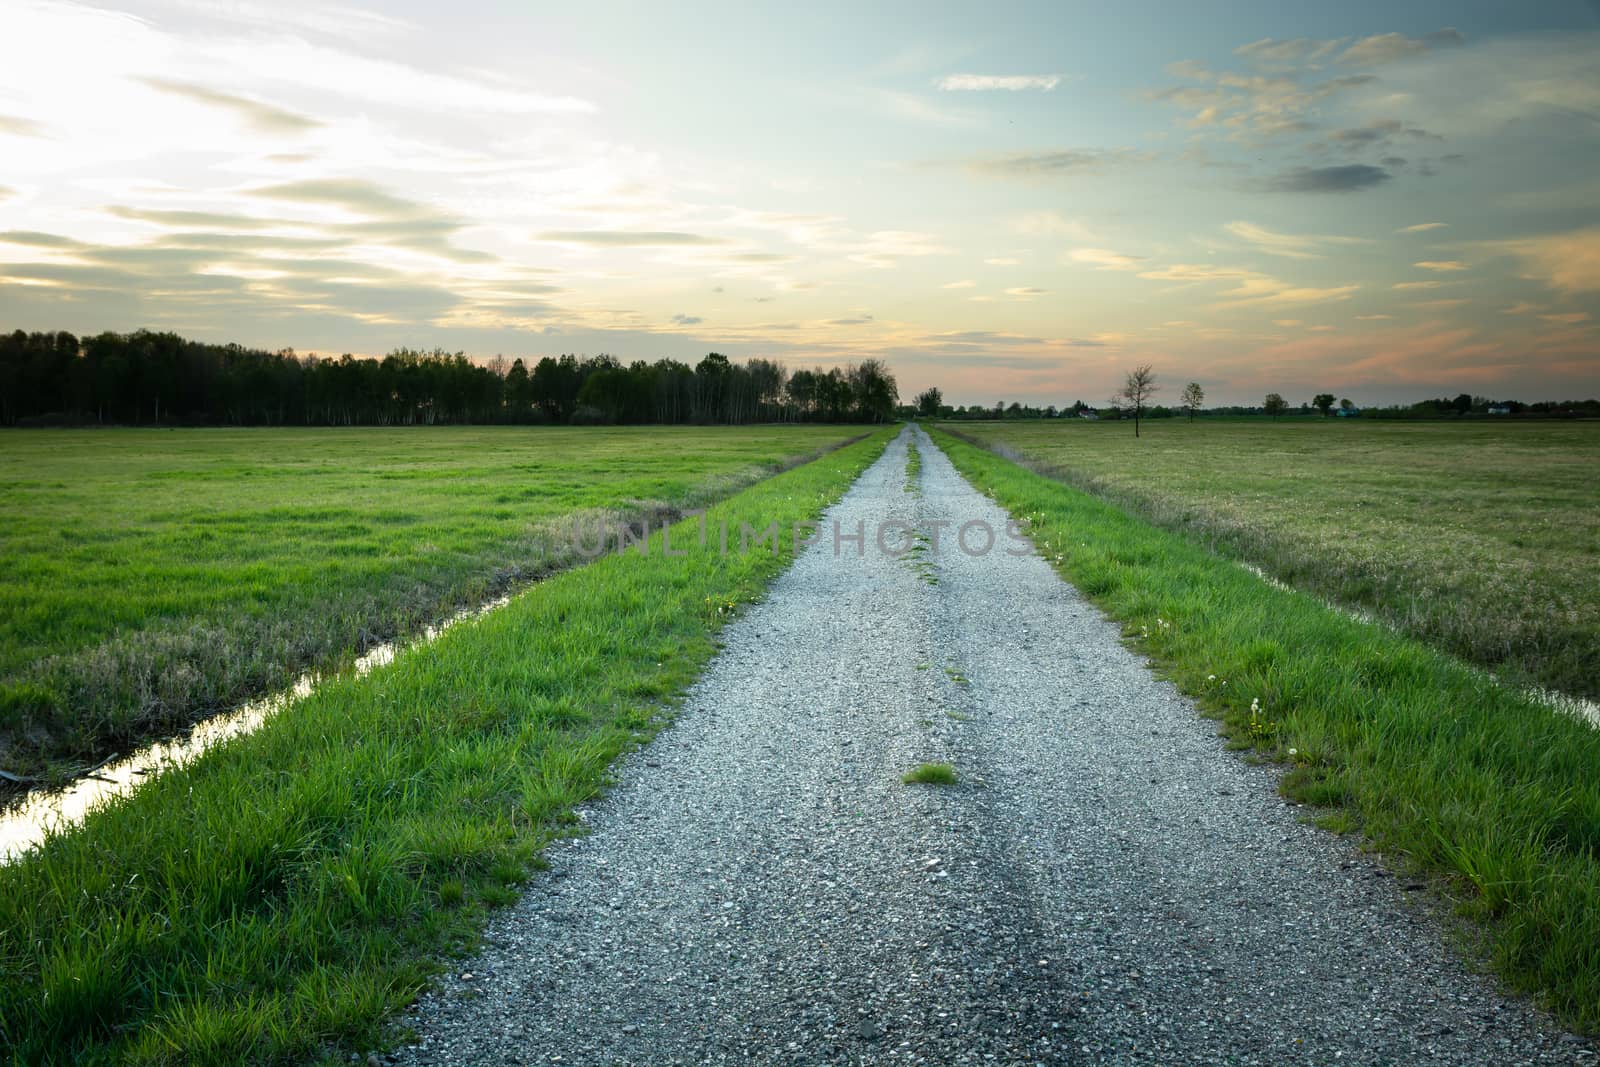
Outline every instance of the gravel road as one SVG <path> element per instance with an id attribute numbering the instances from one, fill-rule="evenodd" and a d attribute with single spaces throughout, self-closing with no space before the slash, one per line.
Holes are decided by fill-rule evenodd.
<path id="1" fill-rule="evenodd" d="M 1600 1062 L 1595 1050 L 1465 967 L 1417 897 L 1347 842 L 1311 827 L 1275 792 L 1275 772 L 1225 753 L 1212 725 L 1119 641 L 1119 632 L 1036 556 L 1007 554 L 1006 514 L 966 483 L 920 431 L 908 428 L 828 515 L 849 535 L 866 523 L 866 553 L 824 537 L 724 634 L 725 648 L 692 691 L 677 723 L 621 765 L 619 787 L 583 813 L 594 832 L 550 848 L 551 870 L 491 921 L 484 950 L 419 1002 L 407 1020 L 421 1040 L 391 1058 L 405 1064 L 998 1063 L 1495 1064 Z M 924 564 L 879 553 L 871 532 L 881 521 L 950 522 Z M 956 786 L 902 785 L 901 774 L 924 761 L 951 762 L 961 777 Z M 954 541 L 958 526 L 976 519 L 998 533 L 994 551 L 968 556 Z M 906 492 L 907 441 L 915 434 L 923 461 L 918 492 Z"/>

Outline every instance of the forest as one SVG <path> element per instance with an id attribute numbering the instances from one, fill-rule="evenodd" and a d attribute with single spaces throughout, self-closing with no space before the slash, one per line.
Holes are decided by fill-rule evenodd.
<path id="1" fill-rule="evenodd" d="M 691 365 L 671 358 L 626 364 L 612 355 L 543 357 L 531 365 L 522 359 L 476 362 L 459 352 L 398 349 L 381 358 L 325 357 L 196 342 L 168 332 L 103 333 L 81 339 L 68 332 L 17 332 L 0 335 L 0 425 L 219 425 L 646 424 L 739 424 L 788 421 L 881 422 L 894 418 L 899 394 L 893 375 L 883 361 L 870 359 L 841 368 L 788 371 L 781 363 L 760 357 L 737 363 L 716 352 Z"/>

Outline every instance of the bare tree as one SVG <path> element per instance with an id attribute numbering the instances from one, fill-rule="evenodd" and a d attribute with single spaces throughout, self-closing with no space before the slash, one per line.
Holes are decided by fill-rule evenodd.
<path id="1" fill-rule="evenodd" d="M 1203 388 L 1198 382 L 1192 381 L 1185 386 L 1182 398 L 1182 406 L 1187 413 L 1191 423 L 1202 404 L 1205 398 L 1205 393 Z"/>
<path id="2" fill-rule="evenodd" d="M 1135 424 L 1136 437 L 1140 436 L 1139 423 L 1149 401 L 1159 389 L 1151 364 L 1144 364 L 1127 373 L 1123 387 L 1113 398 L 1113 402 L 1125 402 L 1131 409 Z"/>

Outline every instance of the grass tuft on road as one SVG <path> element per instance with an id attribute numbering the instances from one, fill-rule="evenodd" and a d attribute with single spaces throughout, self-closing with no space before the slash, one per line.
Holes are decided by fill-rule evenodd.
<path id="1" fill-rule="evenodd" d="M 1431 872 L 1465 915 L 1479 921 L 1488 958 L 1511 987 L 1533 993 L 1570 1026 L 1600 1030 L 1600 732 L 1418 641 L 1330 609 L 1311 596 L 1271 585 L 1206 549 L 1084 492 L 1031 472 L 992 453 L 937 432 L 935 438 L 964 477 L 1016 516 L 1027 518 L 1042 554 L 1073 584 L 1125 627 L 1130 641 L 1221 723 L 1232 740 L 1288 765 L 1281 789 L 1292 799 L 1329 808 L 1333 828 L 1364 833 L 1371 845 L 1413 870 Z"/>
<path id="2" fill-rule="evenodd" d="M 950 763 L 924 763 L 902 775 L 902 784 L 956 785 L 959 780 L 957 772 Z"/>
<path id="3" fill-rule="evenodd" d="M 728 617 L 704 606 L 749 603 L 789 563 L 793 523 L 814 518 L 881 453 L 891 430 L 778 476 L 709 509 L 712 535 L 701 549 L 692 520 L 673 528 L 674 557 L 629 552 L 560 574 L 489 615 L 470 621 L 364 677 L 339 675 L 262 727 L 160 777 L 0 872 L 0 1041 L 20 1063 L 175 1064 L 295 1063 L 365 1051 L 385 1041 L 385 1016 L 411 1001 L 448 952 L 470 949 L 490 906 L 506 903 L 546 842 L 572 827 L 572 807 L 597 793 L 615 756 L 651 735 L 714 652 L 716 634 Z M 783 547 L 719 554 L 716 528 L 725 518 L 737 538 L 740 521 L 784 530 Z"/>

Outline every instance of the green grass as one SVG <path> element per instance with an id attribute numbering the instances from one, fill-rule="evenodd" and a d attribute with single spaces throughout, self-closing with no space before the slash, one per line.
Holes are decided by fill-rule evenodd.
<path id="1" fill-rule="evenodd" d="M 1136 440 L 1126 423 L 1071 420 L 947 425 L 1058 479 L 1129 507 L 1146 518 L 1257 565 L 1288 584 L 1366 611 L 1429 643 L 1519 681 L 1600 700 L 1600 500 L 1593 487 L 1600 464 L 1600 423 L 1411 423 L 1345 420 L 1207 422 L 1146 420 L 1144 436 Z"/>
<path id="2" fill-rule="evenodd" d="M 915 436 L 908 436 L 907 441 L 907 459 L 905 489 L 908 494 L 921 496 L 920 477 L 922 465 L 920 455 L 917 448 Z"/>
<path id="3" fill-rule="evenodd" d="M 136 1064 L 292 1063 L 363 1051 L 386 1041 L 385 1017 L 414 998 L 449 951 L 470 948 L 489 907 L 507 901 L 550 837 L 571 826 L 571 807 L 599 791 L 612 758 L 652 733 L 711 655 L 727 614 L 706 609 L 755 600 L 791 557 L 788 533 L 782 551 L 718 554 L 715 523 L 764 525 L 811 519 L 881 453 L 891 430 L 826 457 L 778 476 L 709 509 L 710 545 L 699 550 L 692 521 L 677 526 L 673 547 L 690 546 L 686 558 L 634 554 L 614 555 L 555 576 L 492 613 L 465 623 L 363 677 L 344 672 L 277 715 L 258 732 L 214 749 L 0 871 L 0 1041 L 21 1063 Z"/>
<path id="4" fill-rule="evenodd" d="M 1221 723 L 1232 740 L 1289 766 L 1281 787 L 1290 798 L 1329 807 L 1335 829 L 1356 831 L 1402 866 L 1433 873 L 1463 913 L 1481 922 L 1487 956 L 1511 987 L 1533 992 L 1571 1026 L 1600 1030 L 1600 733 L 1422 642 L 1335 611 L 1303 593 L 1276 588 L 1179 534 L 1158 528 L 1093 495 L 1033 473 L 983 449 L 935 434 L 962 474 L 1016 516 L 1030 518 L 1035 542 L 1064 576 L 1126 627 L 1127 638 Z"/>
<path id="5" fill-rule="evenodd" d="M 0 669 L 0 770 L 49 774 L 51 761 L 90 761 L 287 683 L 304 667 L 328 665 L 573 561 L 571 520 L 632 519 L 707 502 L 861 431 L 834 427 L 576 429 L 483 428 L 29 431 L 0 432 Z"/>
<path id="6" fill-rule="evenodd" d="M 955 768 L 947 763 L 924 763 L 902 775 L 902 783 L 909 784 L 953 785 L 958 783 L 959 779 Z"/>

